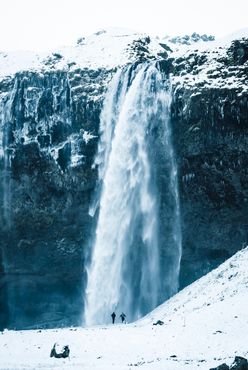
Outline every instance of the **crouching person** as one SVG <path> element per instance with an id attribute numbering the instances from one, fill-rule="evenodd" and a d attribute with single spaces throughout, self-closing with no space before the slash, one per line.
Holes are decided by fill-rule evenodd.
<path id="1" fill-rule="evenodd" d="M 70 351 L 69 346 L 67 345 L 63 347 L 63 351 L 61 353 L 57 353 L 56 350 L 56 343 L 55 343 L 51 351 L 50 356 L 50 357 L 61 358 L 65 358 L 69 357 Z"/>

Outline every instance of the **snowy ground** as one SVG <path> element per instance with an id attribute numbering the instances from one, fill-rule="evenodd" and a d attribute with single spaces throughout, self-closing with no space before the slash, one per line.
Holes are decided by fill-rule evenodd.
<path id="1" fill-rule="evenodd" d="M 67 369 L 82 370 L 100 369 L 105 370 L 116 369 L 121 370 L 125 369 L 129 370 L 139 367 L 143 369 L 166 370 L 196 369 L 205 370 L 225 362 L 231 364 L 235 355 L 248 357 L 248 316 L 247 312 L 248 292 L 248 247 L 227 261 L 218 268 L 185 289 L 141 320 L 133 324 L 86 328 L 78 328 L 51 330 L 15 331 L 5 331 L 0 334 L 0 369 L 9 370 Z M 51 348 L 55 342 L 62 346 L 68 344 L 71 350 L 70 359 L 55 359 L 49 357 Z M 164 326 L 152 325 L 156 320 L 164 320 Z"/>

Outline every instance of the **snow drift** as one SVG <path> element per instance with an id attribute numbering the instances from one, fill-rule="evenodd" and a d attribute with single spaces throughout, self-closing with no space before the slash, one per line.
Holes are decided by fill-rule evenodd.
<path id="1" fill-rule="evenodd" d="M 182 291 L 141 320 L 131 325 L 99 326 L 88 328 L 71 328 L 54 330 L 10 331 L 4 331 L 0 336 L 1 358 L 0 369 L 4 370 L 65 369 L 100 369 L 104 370 L 115 369 L 131 369 L 135 366 L 144 369 L 161 369 L 171 370 L 188 369 L 193 370 L 197 369 L 204 370 L 214 367 L 224 362 L 231 364 L 235 356 L 239 355 L 244 357 L 248 356 L 247 339 L 248 324 L 247 311 L 248 287 L 248 272 L 247 268 L 248 254 L 248 248 L 245 248 L 214 270 Z M 69 344 L 71 352 L 70 360 L 49 358 L 50 350 L 56 341 L 62 346 Z M 164 325 L 152 325 L 158 320 L 162 320 Z"/>

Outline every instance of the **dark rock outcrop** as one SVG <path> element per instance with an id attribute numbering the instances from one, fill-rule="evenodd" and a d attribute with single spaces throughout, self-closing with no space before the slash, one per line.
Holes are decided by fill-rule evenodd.
<path id="1" fill-rule="evenodd" d="M 210 370 L 248 370 L 248 362 L 245 358 L 238 356 L 236 356 L 233 363 L 230 366 L 230 367 L 226 364 L 224 363 L 215 368 L 211 368 Z"/>
<path id="2" fill-rule="evenodd" d="M 233 254 L 248 242 L 248 229 L 247 225 L 248 209 L 248 174 L 247 170 L 248 160 L 248 94 L 238 94 L 235 89 L 210 89 L 205 88 L 195 95 L 189 90 L 177 89 L 174 99 L 172 118 L 175 143 L 178 158 L 183 240 L 183 256 L 181 274 L 181 283 L 183 287 L 211 269 Z"/>
<path id="3" fill-rule="evenodd" d="M 227 60 L 228 64 L 233 65 L 242 65 L 248 61 L 248 39 L 244 38 L 242 39 L 233 41 L 230 47 L 227 52 L 228 58 Z"/>
<path id="4" fill-rule="evenodd" d="M 211 368 L 210 370 L 229 370 L 229 366 L 225 363 L 222 364 L 215 368 Z"/>
<path id="5" fill-rule="evenodd" d="M 234 67 L 226 67 L 226 61 L 231 60 L 230 51 L 234 56 L 241 54 L 235 49 L 240 47 L 240 43 L 245 47 L 247 41 L 243 40 L 232 43 L 225 56 L 220 58 L 215 52 L 209 54 L 205 52 L 189 52 L 185 58 L 179 58 L 172 61 L 172 71 L 175 82 L 175 89 L 172 107 L 172 124 L 179 171 L 179 183 L 181 202 L 182 232 L 183 253 L 181 267 L 181 287 L 185 286 L 228 258 L 248 242 L 248 229 L 247 225 L 248 209 L 248 174 L 247 170 L 248 158 L 248 112 L 247 65 L 244 59 Z"/>
<path id="6" fill-rule="evenodd" d="M 207 42 L 215 40 L 215 37 L 211 35 L 207 35 L 205 34 L 201 35 L 195 32 L 190 35 L 177 36 L 173 37 L 166 36 L 165 39 L 165 40 L 170 42 L 174 44 L 189 45 L 193 44 L 200 41 Z"/>

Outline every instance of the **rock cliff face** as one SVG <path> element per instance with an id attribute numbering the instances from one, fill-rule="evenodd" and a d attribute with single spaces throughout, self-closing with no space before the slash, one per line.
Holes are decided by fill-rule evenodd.
<path id="1" fill-rule="evenodd" d="M 222 49 L 218 49 L 219 52 L 189 52 L 182 61 L 181 57 L 173 61 L 173 77 L 176 85 L 172 110 L 172 122 L 175 144 L 177 151 L 180 184 L 183 248 L 181 276 L 181 286 L 185 285 L 208 271 L 233 254 L 240 248 L 247 244 L 248 238 L 247 218 L 248 214 L 248 173 L 247 169 L 248 159 L 248 66 L 247 62 L 248 40 L 244 39 L 240 41 L 234 41 L 224 53 Z"/>
<path id="2" fill-rule="evenodd" d="M 55 53 L 32 67 L 1 74 L 0 85 L 0 288 L 1 327 L 19 328 L 72 325 L 80 324 L 83 307 L 83 294 L 86 281 L 86 262 L 96 220 L 88 215 L 88 211 L 97 181 L 97 171 L 92 166 L 99 136 L 100 113 L 106 87 L 117 67 L 127 63 L 157 60 L 166 75 L 170 73 L 173 92 L 172 115 L 172 128 L 178 164 L 183 238 L 183 255 L 181 267 L 181 288 L 224 260 L 247 243 L 248 235 L 247 219 L 248 213 L 248 114 L 247 59 L 248 41 L 244 39 L 233 43 L 230 47 L 209 51 L 192 50 L 181 55 L 164 46 L 139 35 L 118 35 L 118 44 L 123 43 L 125 58 L 119 59 L 111 64 L 100 61 L 98 67 L 84 60 L 79 63 L 65 56 L 67 52 Z M 108 38 L 104 33 L 97 35 L 88 44 L 84 39 L 77 47 L 77 55 L 86 55 L 97 43 L 97 37 Z M 9 56 L 1 54 L 0 61 L 7 64 Z"/>
<path id="3" fill-rule="evenodd" d="M 80 323 L 83 305 L 83 288 L 86 280 L 85 273 L 85 254 L 86 244 L 90 237 L 94 221 L 88 214 L 89 205 L 97 174 L 91 167 L 96 149 L 99 118 L 102 101 L 102 93 L 111 75 L 111 71 L 99 70 L 78 70 L 72 74 L 59 71 L 43 73 L 27 72 L 17 73 L 14 78 L 3 83 L 7 94 L 3 96 L 1 108 L 3 144 L 1 162 L 1 223 L 0 233 L 2 257 L 2 275 L 1 284 L 3 297 L 1 301 L 5 310 L 8 324 L 12 327 L 71 325 Z M 90 91 L 100 80 L 101 86 L 97 98 Z"/>

